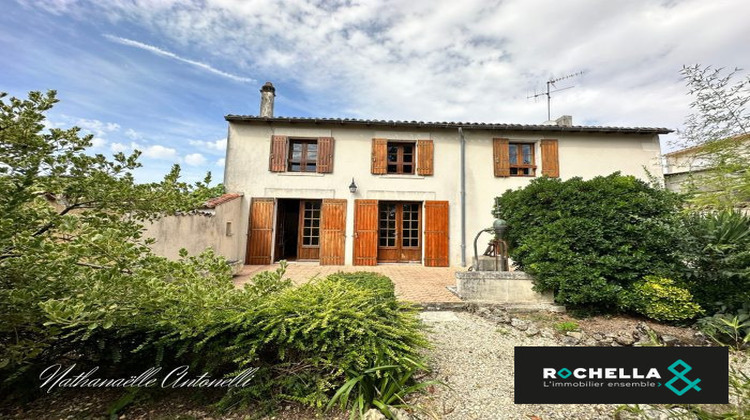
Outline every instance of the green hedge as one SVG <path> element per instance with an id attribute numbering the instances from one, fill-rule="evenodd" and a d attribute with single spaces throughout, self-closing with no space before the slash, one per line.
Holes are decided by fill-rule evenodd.
<path id="1" fill-rule="evenodd" d="M 615 173 L 590 179 L 573 178 L 565 181 L 546 177 L 534 179 L 526 188 L 507 191 L 495 201 L 494 215 L 509 222 L 508 237 L 511 257 L 521 269 L 533 275 L 537 290 L 553 290 L 558 303 L 580 308 L 584 307 L 599 311 L 616 311 L 618 307 L 618 295 L 646 275 L 659 274 L 670 276 L 680 268 L 679 235 L 675 235 L 674 218 L 680 209 L 681 201 L 677 195 L 661 189 L 656 189 L 636 178 Z"/>

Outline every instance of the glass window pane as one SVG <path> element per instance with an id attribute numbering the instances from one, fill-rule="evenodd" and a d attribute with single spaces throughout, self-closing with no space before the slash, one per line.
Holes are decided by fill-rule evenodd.
<path id="1" fill-rule="evenodd" d="M 523 145 L 523 164 L 531 164 L 531 146 L 532 145 L 527 144 Z"/>
<path id="2" fill-rule="evenodd" d="M 315 172 L 316 170 L 316 164 L 314 163 L 307 163 L 305 171 L 308 172 Z"/>
<path id="3" fill-rule="evenodd" d="M 404 154 L 403 159 L 403 161 L 407 163 L 411 163 L 413 158 L 413 155 L 411 154 Z"/>
<path id="4" fill-rule="evenodd" d="M 403 165 L 403 173 L 405 173 L 409 174 L 413 172 L 412 167 L 412 165 Z"/>
<path id="5" fill-rule="evenodd" d="M 290 171 L 295 172 L 300 172 L 300 164 L 298 163 L 292 163 L 290 167 Z"/>
<path id="6" fill-rule="evenodd" d="M 292 142 L 292 151 L 301 153 L 303 144 L 299 142 Z"/>
<path id="7" fill-rule="evenodd" d="M 518 168 L 510 168 L 510 174 L 513 175 L 518 175 Z"/>
<path id="8" fill-rule="evenodd" d="M 396 173 L 397 171 L 397 166 L 395 165 L 387 165 L 387 172 L 390 173 Z"/>
<path id="9" fill-rule="evenodd" d="M 301 151 L 292 151 L 292 155 L 291 159 L 295 161 L 299 161 L 301 159 L 302 153 Z"/>
<path id="10" fill-rule="evenodd" d="M 408 144 L 404 144 L 403 147 L 404 152 L 405 154 L 407 153 L 411 154 L 413 151 L 413 146 Z"/>
<path id="11" fill-rule="evenodd" d="M 518 154 L 517 145 L 509 145 L 509 158 L 510 164 L 517 164 L 518 160 Z"/>

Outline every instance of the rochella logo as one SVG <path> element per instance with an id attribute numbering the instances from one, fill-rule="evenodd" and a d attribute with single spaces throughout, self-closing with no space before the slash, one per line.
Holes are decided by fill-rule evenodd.
<path id="1" fill-rule="evenodd" d="M 702 380 L 699 377 L 694 380 L 690 380 L 684 376 L 687 373 L 692 370 L 692 367 L 680 359 L 679 359 L 667 368 L 676 376 L 664 384 L 668 388 L 677 395 L 680 396 L 692 388 L 697 392 L 701 391 L 701 388 L 696 385 Z M 672 385 L 678 380 L 682 380 L 687 385 L 682 389 L 678 389 Z M 680 372 L 676 370 L 677 365 L 683 368 Z"/>
<path id="2" fill-rule="evenodd" d="M 578 368 L 571 370 L 564 368 L 557 370 L 553 368 L 543 368 L 543 379 L 566 379 L 572 376 L 577 379 L 660 379 L 661 377 L 656 368 L 651 368 L 645 373 L 637 368 L 628 369 L 624 368 Z"/>

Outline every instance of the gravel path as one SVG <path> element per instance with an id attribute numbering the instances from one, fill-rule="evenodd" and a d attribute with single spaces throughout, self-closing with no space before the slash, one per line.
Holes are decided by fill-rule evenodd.
<path id="1" fill-rule="evenodd" d="M 506 325 L 498 325 L 478 316 L 463 312 L 422 312 L 423 321 L 432 329 L 427 335 L 435 347 L 428 352 L 432 360 L 433 376 L 447 384 L 451 388 L 437 387 L 429 405 L 429 412 L 435 417 L 449 420 L 500 419 L 532 419 L 536 416 L 545 419 L 611 419 L 618 405 L 563 405 L 513 404 L 513 358 L 514 346 L 551 346 L 560 345 L 552 336 L 544 337 L 540 335 L 529 337 L 525 333 Z"/>

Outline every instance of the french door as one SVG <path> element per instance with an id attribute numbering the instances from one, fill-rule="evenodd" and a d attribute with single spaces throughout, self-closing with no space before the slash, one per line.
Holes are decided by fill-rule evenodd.
<path id="1" fill-rule="evenodd" d="M 422 253 L 421 234 L 422 229 L 421 210 L 421 202 L 378 202 L 378 262 L 420 262 Z"/>

